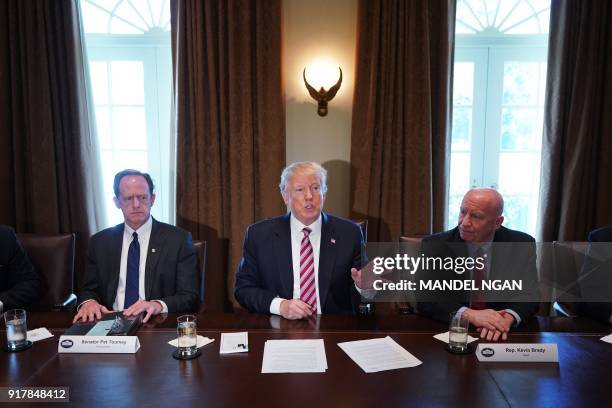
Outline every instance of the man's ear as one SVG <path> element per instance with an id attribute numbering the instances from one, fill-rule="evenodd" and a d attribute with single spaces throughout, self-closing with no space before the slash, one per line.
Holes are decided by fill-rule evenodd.
<path id="1" fill-rule="evenodd" d="M 121 208 L 119 200 L 116 196 L 112 198 L 114 202 L 116 207 L 119 209 Z"/>
<path id="2" fill-rule="evenodd" d="M 283 200 L 286 206 L 287 205 L 288 207 L 289 203 L 289 195 L 286 191 L 281 193 Z"/>
<path id="3" fill-rule="evenodd" d="M 501 226 L 504 220 L 504 217 L 502 216 L 498 216 L 495 223 L 495 229 L 499 229 Z"/>
<path id="4" fill-rule="evenodd" d="M 152 193 L 150 206 L 154 206 L 153 205 L 155 201 L 156 196 L 157 195 L 153 194 Z"/>

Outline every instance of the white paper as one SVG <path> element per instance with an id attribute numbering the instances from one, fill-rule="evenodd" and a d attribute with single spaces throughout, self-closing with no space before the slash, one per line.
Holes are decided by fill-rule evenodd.
<path id="1" fill-rule="evenodd" d="M 612 343 L 612 334 L 606 336 L 599 339 L 601 340 L 608 343 Z M 29 337 L 29 331 L 28 333 L 28 339 Z"/>
<path id="2" fill-rule="evenodd" d="M 43 327 L 35 329 L 33 329 L 28 331 L 27 334 L 27 340 L 34 342 L 49 338 L 54 337 L 54 336 L 47 328 Z"/>
<path id="3" fill-rule="evenodd" d="M 449 331 L 447 331 L 447 332 L 434 335 L 433 337 L 438 340 L 442 341 L 448 344 L 449 342 Z M 478 340 L 478 338 L 473 337 L 469 335 L 468 336 L 468 344 L 474 341 Z"/>
<path id="4" fill-rule="evenodd" d="M 264 352 L 262 366 L 262 373 L 289 373 L 324 372 L 327 368 L 327 362 L 325 352 L 324 343 L 322 339 L 315 339 L 313 340 L 267 340 L 264 346 Z"/>
<path id="5" fill-rule="evenodd" d="M 214 342 L 214 339 L 209 339 L 211 338 L 200 336 L 202 335 L 197 335 L 197 345 L 196 343 L 197 348 L 200 348 L 204 346 L 213 342 Z M 168 342 L 171 346 L 178 347 L 178 339 L 175 339 Z"/>
<path id="6" fill-rule="evenodd" d="M 248 352 L 248 332 L 237 332 L 233 333 L 221 333 L 220 348 L 220 354 L 240 353 L 244 352 Z"/>
<path id="7" fill-rule="evenodd" d="M 340 343 L 338 345 L 349 357 L 367 373 L 418 366 L 423 363 L 398 344 L 392 338 L 388 337 Z"/>

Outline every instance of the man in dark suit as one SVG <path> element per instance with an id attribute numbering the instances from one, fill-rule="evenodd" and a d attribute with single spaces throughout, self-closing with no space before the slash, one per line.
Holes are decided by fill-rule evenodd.
<path id="1" fill-rule="evenodd" d="M 315 162 L 301 162 L 288 165 L 281 174 L 280 191 L 289 211 L 286 215 L 258 222 L 248 227 L 244 241 L 243 256 L 236 275 L 235 296 L 239 303 L 251 312 L 277 314 L 289 319 L 298 319 L 321 313 L 350 313 L 356 310 L 360 298 L 361 260 L 361 247 L 363 239 L 359 226 L 352 222 L 322 212 L 326 190 L 326 170 Z"/>
<path id="2" fill-rule="evenodd" d="M 461 314 L 480 331 L 481 338 L 485 338 L 490 341 L 505 340 L 510 329 L 528 320 L 537 311 L 538 299 L 535 240 L 527 234 L 502 227 L 503 198 L 497 191 L 487 188 L 469 190 L 462 200 L 458 224 L 454 229 L 429 236 L 423 240 L 423 251 L 426 257 L 454 258 L 469 257 L 483 261 L 480 268 L 475 267 L 462 276 L 453 271 L 443 271 L 438 275 L 421 275 L 421 279 L 428 279 L 434 276 L 448 280 L 459 279 L 472 279 L 482 286 L 481 280 L 521 280 L 523 287 L 522 292 L 510 294 L 496 293 L 492 299 L 479 290 L 470 291 L 466 290 L 444 291 L 437 296 L 444 295 L 444 301 L 419 301 L 418 308 L 420 313 L 437 320 L 448 322 L 450 314 L 456 311 Z"/>
<path id="3" fill-rule="evenodd" d="M 0 312 L 12 309 L 21 308 L 26 308 L 42 296 L 44 285 L 40 276 L 36 271 L 16 237 L 14 231 L 9 227 L 0 225 Z"/>
<path id="4" fill-rule="evenodd" d="M 196 312 L 199 301 L 195 251 L 190 234 L 176 227 L 154 220 L 149 213 L 155 200 L 154 187 L 150 175 L 134 170 L 125 170 L 117 173 L 114 180 L 115 204 L 122 211 L 125 222 L 114 227 L 103 230 L 91 237 L 88 252 L 88 265 L 79 297 L 79 308 L 74 320 L 92 321 L 111 310 L 123 310 L 126 316 L 136 315 L 142 312 L 146 313 L 143 322 L 147 321 L 153 315 L 170 312 Z"/>
<path id="5" fill-rule="evenodd" d="M 588 237 L 589 245 L 584 266 L 581 272 L 580 287 L 581 291 L 582 303 L 577 304 L 578 310 L 580 314 L 602 322 L 612 324 L 612 226 L 608 226 L 591 231 Z"/>

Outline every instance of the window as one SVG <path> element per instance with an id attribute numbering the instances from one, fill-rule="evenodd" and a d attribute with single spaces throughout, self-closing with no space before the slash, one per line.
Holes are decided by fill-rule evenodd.
<path id="1" fill-rule="evenodd" d="M 169 1 L 159 0 L 80 0 L 94 101 L 106 201 L 107 217 L 110 226 L 122 222 L 122 216 L 113 203 L 114 194 L 112 188 L 114 174 L 122 169 L 131 168 L 150 173 L 156 185 L 156 202 L 151 211 L 155 218 L 170 223 L 174 222 L 174 182 L 173 177 L 175 144 L 170 125 L 172 72 L 170 40 L 170 24 Z"/>
<path id="2" fill-rule="evenodd" d="M 449 229 L 456 225 L 462 196 L 470 187 L 489 186 L 498 189 L 505 199 L 505 226 L 535 235 L 536 231 L 539 197 L 540 165 L 546 73 L 549 7 L 550 0 L 458 0 L 457 5 L 453 100 L 453 115 L 447 224 Z"/>

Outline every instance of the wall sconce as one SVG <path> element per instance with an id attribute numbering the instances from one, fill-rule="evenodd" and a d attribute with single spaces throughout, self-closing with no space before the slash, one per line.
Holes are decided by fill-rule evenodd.
<path id="1" fill-rule="evenodd" d="M 322 117 L 327 115 L 328 111 L 327 105 L 329 101 L 333 99 L 340 88 L 342 81 L 342 71 L 339 66 L 340 77 L 335 85 L 333 85 L 327 92 L 322 85 L 319 91 L 318 91 L 312 86 L 308 83 L 306 79 L 305 72 L 306 68 L 304 68 L 303 73 L 303 79 L 310 96 L 318 102 L 317 114 Z"/>

